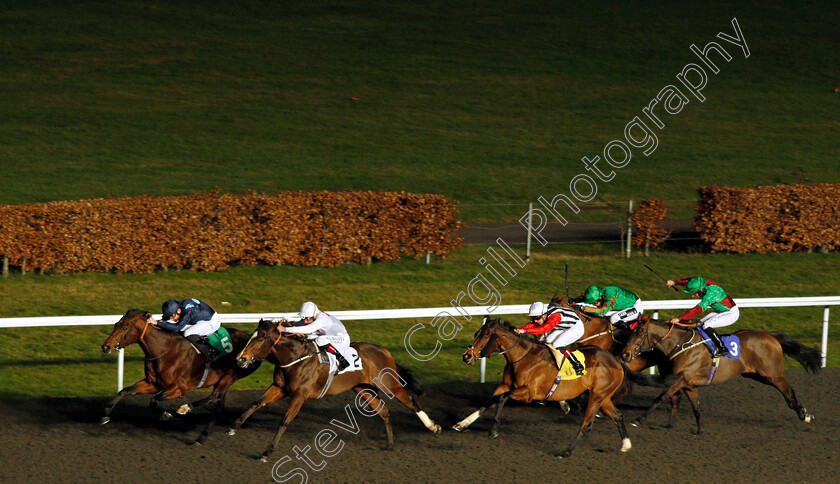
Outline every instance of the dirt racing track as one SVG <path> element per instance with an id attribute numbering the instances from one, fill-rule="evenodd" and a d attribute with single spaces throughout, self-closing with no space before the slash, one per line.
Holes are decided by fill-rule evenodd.
<path id="1" fill-rule="evenodd" d="M 302 482 L 300 475 L 290 474 L 296 468 L 306 469 L 309 482 L 679 482 L 838 482 L 840 470 L 840 369 L 832 368 L 812 376 L 799 369 L 785 372 L 802 402 L 817 420 L 809 425 L 798 420 L 775 389 L 744 379 L 701 389 L 700 394 L 706 433 L 693 436 L 694 419 L 687 401 L 683 402 L 675 428 L 662 428 L 668 417 L 663 405 L 642 428 L 627 427 L 634 448 L 621 454 L 618 433 L 610 421 L 598 420 L 571 458 L 562 460 L 552 457 L 569 443 L 583 418 L 579 409 L 565 416 L 555 404 L 546 406 L 509 404 L 504 411 L 500 437 L 489 439 L 490 416 L 481 418 L 464 434 L 447 429 L 478 406 L 492 391 L 494 385 L 458 382 L 428 387 L 422 401 L 431 417 L 447 428 L 438 436 L 427 431 L 413 413 L 395 403 L 389 404 L 396 438 L 396 450 L 385 452 L 384 428 L 379 418 L 360 416 L 349 393 L 321 401 L 308 401 L 267 464 L 254 459 L 268 444 L 289 401 L 285 400 L 254 415 L 235 437 L 222 432 L 261 392 L 233 392 L 221 420 L 222 426 L 203 447 L 189 446 L 208 416 L 204 411 L 161 423 L 152 419 L 145 407 L 148 398 L 131 398 L 116 407 L 112 422 L 104 427 L 97 424 L 105 398 L 0 401 L 4 421 L 0 429 L 0 482 L 272 482 L 272 465 L 289 455 L 290 461 L 277 466 L 276 477 L 288 475 L 288 482 Z M 312 447 L 317 434 L 331 428 L 341 440 L 322 446 L 334 453 L 326 458 L 311 448 L 307 454 L 320 471 L 314 471 L 295 457 L 294 448 Z M 619 406 L 628 422 L 653 400 L 657 389 L 638 388 Z M 350 422 L 344 405 L 349 405 L 360 428 L 356 434 L 331 424 L 332 419 Z M 179 403 L 166 403 L 165 408 L 174 409 Z"/>

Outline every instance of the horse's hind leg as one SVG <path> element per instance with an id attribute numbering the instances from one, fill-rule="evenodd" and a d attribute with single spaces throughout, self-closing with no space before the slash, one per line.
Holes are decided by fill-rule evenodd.
<path id="1" fill-rule="evenodd" d="M 699 435 L 703 433 L 702 423 L 702 419 L 699 402 L 699 390 L 695 387 L 688 386 L 682 389 L 691 404 L 692 408 L 696 421 L 697 428 L 695 435 Z M 679 394 L 675 394 L 675 398 L 679 396 Z"/>
<path id="2" fill-rule="evenodd" d="M 109 401 L 104 410 L 104 414 L 100 421 L 102 425 L 107 424 L 110 420 L 110 416 L 113 409 L 117 403 L 127 396 L 138 394 L 149 394 L 157 392 L 158 388 L 144 379 L 118 392 L 116 396 Z"/>
<path id="3" fill-rule="evenodd" d="M 632 445 L 627 433 L 622 414 L 617 409 L 609 397 L 601 403 L 601 410 L 618 428 L 622 442 L 621 452 L 627 452 L 632 446 Z"/>
<path id="4" fill-rule="evenodd" d="M 771 377 L 754 373 L 745 373 L 743 376 L 774 387 L 782 394 L 789 408 L 795 411 L 799 419 L 807 423 L 811 423 L 814 417 L 800 404 L 792 387 L 787 382 L 783 375 Z"/>
<path id="5" fill-rule="evenodd" d="M 436 434 L 441 433 L 441 427 L 432 420 L 422 408 L 417 398 L 409 393 L 397 378 L 385 378 L 385 376 L 381 376 L 373 380 L 373 385 L 391 398 L 395 398 L 405 406 L 413 411 L 423 423 L 426 428 Z"/>
<path id="6" fill-rule="evenodd" d="M 233 426 L 227 431 L 227 435 L 233 436 L 246 420 L 255 412 L 259 409 L 267 405 L 269 405 L 281 399 L 285 396 L 283 389 L 275 384 L 272 384 L 258 401 L 254 402 L 243 414 L 238 417 Z"/>
<path id="7" fill-rule="evenodd" d="M 219 414 L 224 407 L 227 390 L 218 393 L 208 398 L 212 398 L 214 399 L 212 403 L 213 407 L 211 418 L 206 428 L 205 429 L 195 442 L 196 445 L 202 445 L 207 439 L 209 435 L 215 427 L 217 420 Z"/>
<path id="8" fill-rule="evenodd" d="M 374 395 L 373 391 L 369 387 L 363 386 L 357 386 L 352 389 L 357 393 L 357 403 L 360 396 L 367 404 L 369 412 L 378 414 L 383 421 L 386 429 L 387 445 L 386 450 L 392 450 L 394 446 L 394 436 L 389 414 L 389 409 L 379 397 Z M 364 412 L 367 417 L 373 415 Z"/>
<path id="9" fill-rule="evenodd" d="M 586 433 L 590 430 L 593 420 L 594 420 L 599 408 L 601 408 L 603 400 L 604 400 L 602 396 L 593 394 L 590 389 L 590 396 L 585 413 L 584 418 L 578 433 L 568 447 L 562 452 L 555 456 L 559 458 L 565 458 L 570 456 L 576 446 Z M 626 435 L 626 428 L 625 430 L 625 437 Z"/>
<path id="10" fill-rule="evenodd" d="M 671 410 L 667 424 L 663 427 L 668 428 L 673 428 L 675 422 L 679 407 L 681 398 L 681 394 L 678 392 L 671 396 L 670 400 L 671 404 Z M 687 388 L 683 388 L 683 392 L 688 392 Z"/>
<path id="11" fill-rule="evenodd" d="M 296 416 L 299 412 L 306 398 L 302 393 L 296 393 L 292 395 L 290 403 L 282 423 L 279 427 L 275 436 L 272 442 L 269 446 L 263 453 L 260 458 L 260 461 L 267 462 L 269 455 L 274 451 L 287 428 L 290 423 Z"/>
<path id="12" fill-rule="evenodd" d="M 496 389 L 493 395 L 482 407 L 454 425 L 452 428 L 457 431 L 461 431 L 465 429 L 481 416 L 484 413 L 488 410 L 494 408 L 498 403 L 502 395 L 510 392 L 510 387 L 505 384 L 501 384 Z"/>

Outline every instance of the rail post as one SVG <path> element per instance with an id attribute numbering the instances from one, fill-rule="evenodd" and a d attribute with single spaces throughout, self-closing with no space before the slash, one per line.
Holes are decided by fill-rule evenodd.
<path id="1" fill-rule="evenodd" d="M 632 222 L 633 202 L 632 198 L 628 203 L 627 227 L 626 232 L 626 258 L 631 259 L 632 247 L 631 243 L 632 239 Z"/>
<path id="2" fill-rule="evenodd" d="M 653 366 L 649 368 L 649 372 L 651 375 L 655 375 L 656 373 L 656 368 L 657 367 Z M 658 311 L 654 311 L 653 314 L 653 319 L 658 319 L 659 317 L 659 313 Z"/>
<path id="3" fill-rule="evenodd" d="M 486 358 L 481 358 L 480 361 L 480 383 L 485 383 L 486 371 Z"/>
<path id="4" fill-rule="evenodd" d="M 829 306 L 825 306 L 823 316 L 823 325 L 821 347 L 821 366 L 826 368 L 827 360 L 828 331 L 829 329 Z"/>
<path id="5" fill-rule="evenodd" d="M 120 348 L 118 351 L 118 364 L 117 387 L 118 392 L 122 390 L 124 386 L 124 348 Z"/>

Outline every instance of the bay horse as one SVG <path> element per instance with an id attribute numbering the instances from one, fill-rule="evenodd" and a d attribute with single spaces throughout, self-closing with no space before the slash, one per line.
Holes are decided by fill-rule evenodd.
<path id="1" fill-rule="evenodd" d="M 574 349 L 587 345 L 597 346 L 617 356 L 623 351 L 630 336 L 631 331 L 624 331 L 612 324 L 608 318 L 590 315 L 581 311 L 568 301 L 567 297 L 561 297 L 555 293 L 551 300 L 550 305 L 565 307 L 573 310 L 580 317 L 584 324 L 584 334 L 570 347 Z M 650 367 L 658 366 L 660 374 L 667 375 L 671 373 L 670 362 L 661 351 L 652 350 L 638 356 L 625 364 L 631 370 L 637 372 Z M 611 398 L 616 405 L 621 401 L 632 391 L 632 380 L 626 378 L 622 385 Z M 671 400 L 673 414 L 677 411 L 679 403 L 679 392 Z"/>
<path id="2" fill-rule="evenodd" d="M 802 365 L 808 373 L 816 373 L 820 371 L 821 356 L 819 351 L 804 345 L 782 333 L 773 333 L 757 330 L 740 330 L 732 333 L 740 338 L 740 360 L 724 357 L 719 360 L 717 367 L 712 374 L 712 357 L 693 324 L 683 325 L 653 320 L 648 320 L 636 326 L 621 357 L 625 361 L 631 361 L 647 350 L 654 348 L 664 353 L 673 362 L 673 372 L 678 378 L 655 399 L 653 403 L 635 422 L 642 423 L 664 398 L 670 398 L 682 389 L 690 400 L 696 421 L 698 435 L 703 432 L 699 402 L 698 387 L 727 381 L 740 375 L 774 387 L 781 393 L 790 408 L 796 412 L 800 420 L 809 423 L 814 419 L 798 401 L 793 388 L 789 386 L 784 376 L 784 356 L 790 356 Z"/>
<path id="3" fill-rule="evenodd" d="M 570 456 L 578 443 L 589 429 L 599 409 L 615 424 L 618 429 L 622 443 L 621 451 L 626 453 L 632 446 L 627 434 L 622 415 L 614 406 L 611 397 L 621 385 L 626 374 L 636 382 L 646 385 L 663 385 L 663 381 L 659 378 L 630 371 L 614 355 L 598 347 L 585 346 L 578 349 L 584 354 L 587 373 L 578 379 L 561 381 L 552 395 L 548 396 L 558 371 L 556 367 L 554 356 L 546 345 L 515 333 L 513 325 L 486 318 L 484 324 L 476 333 L 473 342 L 463 354 L 463 361 L 472 366 L 477 359 L 490 356 L 496 353 L 505 357 L 507 361 L 503 376 L 503 381 L 495 390 L 492 397 L 479 409 L 456 424 L 453 429 L 461 432 L 488 410 L 497 407 L 494 423 L 490 431 L 490 437 L 498 437 L 498 427 L 503 406 L 509 398 L 526 403 L 546 400 L 559 401 L 571 399 L 588 390 L 589 398 L 583 421 L 577 434 L 566 449 L 556 456 L 562 458 Z"/>
<path id="4" fill-rule="evenodd" d="M 227 328 L 235 351 L 213 362 L 205 378 L 206 358 L 197 353 L 189 341 L 179 333 L 168 331 L 157 326 L 150 312 L 137 309 L 131 309 L 115 323 L 113 330 L 101 346 L 104 353 L 110 355 L 116 350 L 138 343 L 145 356 L 144 370 L 145 378 L 119 391 L 115 397 L 109 401 L 104 410 L 104 415 L 99 422 L 103 425 L 109 423 L 111 413 L 116 404 L 127 396 L 141 394 L 156 394 L 151 400 L 149 406 L 156 411 L 160 401 L 181 398 L 188 392 L 198 387 L 205 388 L 212 386 L 212 392 L 208 397 L 193 403 L 182 405 L 177 413 L 184 414 L 195 408 L 212 405 L 213 411 L 210 423 L 194 443 L 199 444 L 204 442 L 215 425 L 217 416 L 222 409 L 228 388 L 236 381 L 253 373 L 258 366 L 246 369 L 241 368 L 236 364 L 235 352 L 244 347 L 250 335 L 239 330 Z M 163 420 L 171 418 L 171 414 L 165 411 L 160 415 Z"/>
<path id="5" fill-rule="evenodd" d="M 236 360 L 240 367 L 246 368 L 256 361 L 267 360 L 275 365 L 273 382 L 260 399 L 252 404 L 236 421 L 227 433 L 232 436 L 254 412 L 285 397 L 290 396 L 289 406 L 272 442 L 259 458 L 265 463 L 277 446 L 282 436 L 291 422 L 297 415 L 306 400 L 339 394 L 351 389 L 357 394 L 356 402 L 361 398 L 371 411 L 379 415 L 385 425 L 387 440 L 387 449 L 391 450 L 395 444 L 388 409 L 378 391 L 384 392 L 389 398 L 393 398 L 412 410 L 429 430 L 437 434 L 442 430 L 422 409 L 416 397 L 422 394 L 422 387 L 409 371 L 397 364 L 389 351 L 381 346 L 365 342 L 352 343 L 362 361 L 362 370 L 352 371 L 335 376 L 325 391 L 330 365 L 321 364 L 310 343 L 303 336 L 286 333 L 286 337 L 276 328 L 286 320 L 275 323 L 270 320 L 261 320 L 248 343 L 239 353 Z"/>

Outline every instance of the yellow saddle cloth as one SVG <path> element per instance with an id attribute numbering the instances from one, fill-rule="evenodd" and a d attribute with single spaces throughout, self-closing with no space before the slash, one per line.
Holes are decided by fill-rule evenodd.
<path id="1" fill-rule="evenodd" d="M 577 375 L 570 361 L 558 350 L 551 345 L 547 345 L 552 352 L 555 359 L 555 363 L 558 369 L 559 369 L 558 374 L 561 380 L 573 380 L 581 377 L 581 375 Z M 571 352 L 585 368 L 583 374 L 586 374 L 585 358 L 582 352 L 578 350 Z"/>

